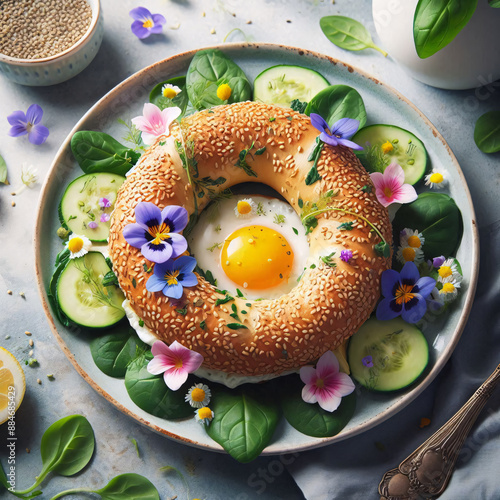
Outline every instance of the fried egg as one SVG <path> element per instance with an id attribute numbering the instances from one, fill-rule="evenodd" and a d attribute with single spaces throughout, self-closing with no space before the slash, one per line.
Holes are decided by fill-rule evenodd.
<path id="1" fill-rule="evenodd" d="M 217 287 L 236 295 L 239 289 L 246 298 L 253 299 L 263 298 L 273 299 L 289 292 L 296 284 L 305 267 L 309 254 L 309 247 L 305 230 L 299 217 L 290 205 L 278 199 L 261 196 L 248 196 L 240 195 L 221 201 L 205 210 L 188 238 L 189 247 L 192 254 L 197 260 L 198 266 L 206 272 L 210 271 L 217 282 Z"/>

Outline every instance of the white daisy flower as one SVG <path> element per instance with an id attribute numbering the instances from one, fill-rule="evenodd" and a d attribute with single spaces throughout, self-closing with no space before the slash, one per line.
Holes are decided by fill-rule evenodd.
<path id="1" fill-rule="evenodd" d="M 85 236 L 72 233 L 69 238 L 66 246 L 70 252 L 69 258 L 73 259 L 81 257 L 88 253 L 92 245 L 91 241 Z"/>
<path id="2" fill-rule="evenodd" d="M 403 247 L 410 246 L 414 248 L 422 248 L 423 244 L 425 243 L 425 239 L 422 233 L 421 234 L 418 230 L 414 230 L 409 228 L 405 228 L 400 234 L 400 245 Z"/>
<path id="3" fill-rule="evenodd" d="M 192 407 L 197 408 L 201 408 L 206 406 L 209 404 L 211 396 L 211 392 L 208 386 L 202 383 L 198 383 L 191 387 L 185 397 L 185 401 L 189 403 Z"/>
<path id="4" fill-rule="evenodd" d="M 235 210 L 235 215 L 239 218 L 249 218 L 250 216 L 255 215 L 257 210 L 257 206 L 255 202 L 250 198 L 246 198 L 248 199 L 243 199 L 238 201 Z"/>
<path id="5" fill-rule="evenodd" d="M 411 261 L 418 265 L 424 261 L 424 254 L 422 249 L 414 247 L 409 245 L 404 246 L 400 245 L 398 249 L 396 256 L 397 260 L 403 264 L 403 265 L 407 262 Z"/>
<path id="6" fill-rule="evenodd" d="M 441 189 L 445 186 L 446 182 L 444 178 L 443 174 L 433 169 L 431 173 L 425 176 L 425 185 L 430 187 L 432 190 L 432 188 Z"/>
<path id="7" fill-rule="evenodd" d="M 447 280 L 451 279 L 459 283 L 462 279 L 462 275 L 459 273 L 455 259 L 451 258 L 446 260 L 445 260 L 438 270 L 439 277 L 438 280 L 443 283 Z"/>
<path id="8" fill-rule="evenodd" d="M 442 283 L 442 287 L 439 291 L 439 293 L 443 298 L 444 302 L 447 303 L 451 302 L 457 298 L 458 292 L 458 288 L 460 288 L 460 283 L 450 277 L 444 279 Z"/>
<path id="9" fill-rule="evenodd" d="M 200 408 L 195 411 L 195 418 L 200 424 L 204 425 L 208 425 L 214 417 L 214 413 L 210 408 L 205 406 L 205 407 Z"/>
<path id="10" fill-rule="evenodd" d="M 170 84 L 165 84 L 162 88 L 162 95 L 167 98 L 172 99 L 178 95 L 181 91 L 181 89 L 177 86 Z"/>

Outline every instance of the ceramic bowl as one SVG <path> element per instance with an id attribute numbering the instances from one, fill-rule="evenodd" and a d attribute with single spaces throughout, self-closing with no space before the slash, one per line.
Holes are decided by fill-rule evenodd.
<path id="1" fill-rule="evenodd" d="M 87 0 L 92 10 L 92 17 L 90 25 L 87 31 L 81 39 L 71 47 L 56 55 L 39 59 L 23 59 L 10 57 L 0 53 L 0 73 L 16 83 L 29 86 L 47 86 L 63 82 L 75 76 L 88 66 L 99 50 L 103 36 L 103 26 L 100 0 Z"/>

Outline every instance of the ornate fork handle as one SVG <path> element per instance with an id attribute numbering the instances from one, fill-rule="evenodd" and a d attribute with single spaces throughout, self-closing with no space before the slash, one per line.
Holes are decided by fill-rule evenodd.
<path id="1" fill-rule="evenodd" d="M 463 444 L 471 428 L 493 391 L 500 381 L 500 364 L 495 370 L 456 414 L 425 442 L 404 460 L 400 464 L 398 469 L 392 469 L 385 474 L 379 485 L 379 491 L 381 499 L 392 500 L 410 500 L 420 498 L 430 498 L 439 496 L 445 489 L 450 479 Z"/>

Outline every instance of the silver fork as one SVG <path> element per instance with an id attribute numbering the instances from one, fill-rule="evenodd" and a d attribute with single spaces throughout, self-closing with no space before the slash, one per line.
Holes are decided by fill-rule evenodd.
<path id="1" fill-rule="evenodd" d="M 382 500 L 415 500 L 421 498 L 436 498 L 444 491 L 448 484 L 452 474 L 461 449 L 472 426 L 500 380 L 500 364 L 495 370 L 475 392 L 456 414 L 418 448 L 400 463 L 399 467 L 390 470 L 385 473 L 379 485 L 378 490 Z"/>

